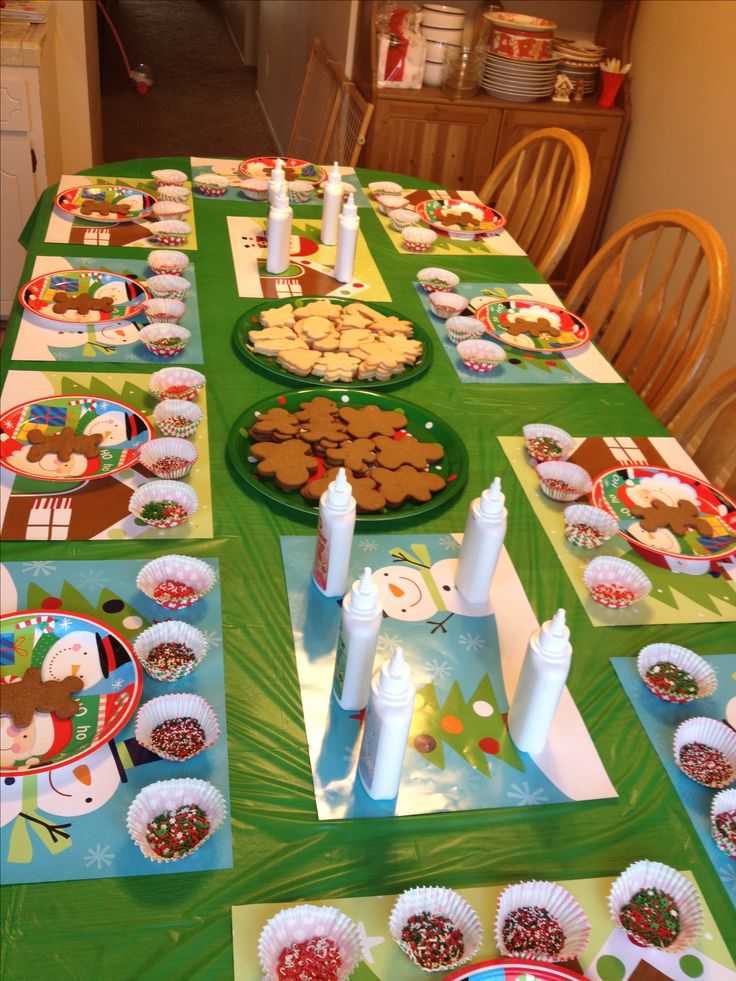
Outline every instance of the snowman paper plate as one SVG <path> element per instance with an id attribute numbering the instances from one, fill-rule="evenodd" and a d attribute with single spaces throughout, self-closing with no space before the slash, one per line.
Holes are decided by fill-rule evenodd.
<path id="1" fill-rule="evenodd" d="M 442 198 L 422 201 L 415 206 L 416 212 L 425 223 L 439 234 L 465 240 L 472 240 L 499 232 L 506 224 L 506 218 L 494 209 L 479 203 L 468 202 L 458 198 Z"/>
<path id="2" fill-rule="evenodd" d="M 545 354 L 560 353 L 577 349 L 590 340 L 590 328 L 582 319 L 568 310 L 535 300 L 506 299 L 490 301 L 477 308 L 474 315 L 483 325 L 487 334 L 494 340 L 510 347 L 534 353 Z"/>
<path id="3" fill-rule="evenodd" d="M 299 180 L 308 182 L 317 186 L 324 182 L 327 176 L 324 168 L 304 160 L 288 157 L 282 157 L 285 173 L 285 180 L 290 181 Z M 268 179 L 276 163 L 276 157 L 258 157 L 249 159 L 240 163 L 238 169 L 245 178 L 255 178 Z"/>
<path id="4" fill-rule="evenodd" d="M 72 326 L 91 323 L 111 323 L 124 319 L 131 319 L 143 310 L 143 302 L 149 298 L 148 290 L 140 283 L 129 277 L 101 270 L 91 269 L 78 270 L 69 269 L 38 276 L 23 286 L 19 295 L 22 306 L 28 311 L 51 321 Z"/>
<path id="5" fill-rule="evenodd" d="M 124 403 L 92 396 L 51 396 L 18 405 L 0 414 L 0 450 L 2 466 L 21 476 L 40 480 L 69 482 L 78 479 L 90 480 L 105 477 L 133 466 L 138 461 L 142 446 L 154 436 L 152 426 L 142 414 Z M 96 447 L 90 451 L 90 441 L 74 439 L 95 434 L 103 436 Z M 62 446 L 49 441 L 70 429 Z M 43 452 L 45 442 L 49 448 Z"/>
<path id="6" fill-rule="evenodd" d="M 445 977 L 445 981 L 579 981 L 585 976 L 555 964 L 514 958 L 490 960 L 468 965 Z"/>
<path id="7" fill-rule="evenodd" d="M 136 220 L 148 216 L 158 199 L 150 193 L 125 185 L 99 184 L 74 187 L 60 192 L 55 199 L 55 206 L 63 212 L 77 218 L 87 221 L 109 224 Z"/>
<path id="8" fill-rule="evenodd" d="M 31 610 L 4 615 L 0 620 L 3 663 L 0 686 L 31 683 L 31 678 L 24 680 L 28 668 L 38 669 L 41 678 L 34 677 L 33 685 L 62 680 L 72 675 L 82 679 L 83 687 L 71 696 L 79 703 L 79 710 L 69 719 L 60 718 L 53 712 L 35 712 L 29 725 L 21 728 L 14 726 L 10 714 L 0 714 L 0 776 L 5 777 L 50 771 L 82 759 L 116 736 L 130 720 L 136 709 L 142 693 L 143 677 L 142 669 L 126 639 L 110 627 L 88 616 L 60 610 Z"/>
<path id="9" fill-rule="evenodd" d="M 592 504 L 610 512 L 619 521 L 619 534 L 627 540 L 633 550 L 652 563 L 665 569 L 684 562 L 686 566 L 703 565 L 705 572 L 709 563 L 722 560 L 736 553 L 736 503 L 725 493 L 693 475 L 654 466 L 634 466 L 606 471 L 594 479 L 590 495 Z"/>

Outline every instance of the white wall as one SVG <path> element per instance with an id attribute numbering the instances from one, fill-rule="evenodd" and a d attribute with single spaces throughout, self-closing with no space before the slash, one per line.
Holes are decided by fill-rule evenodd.
<path id="1" fill-rule="evenodd" d="M 734 273 L 736 264 L 736 129 L 733 40 L 736 35 L 736 3 L 713 0 L 642 0 L 634 27 L 631 60 L 632 121 L 603 234 L 603 241 L 629 220 L 663 207 L 690 210 L 712 223 L 725 241 Z M 714 377 L 736 362 L 736 304 L 734 300 L 724 339 L 707 378 Z"/>

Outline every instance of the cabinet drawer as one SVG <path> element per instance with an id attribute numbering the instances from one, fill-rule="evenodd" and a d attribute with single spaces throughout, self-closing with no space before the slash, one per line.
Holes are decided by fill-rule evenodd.
<path id="1" fill-rule="evenodd" d="M 25 80 L 10 77 L 11 69 L 4 69 L 0 88 L 0 131 L 7 132 L 28 132 L 31 127 L 28 87 Z"/>

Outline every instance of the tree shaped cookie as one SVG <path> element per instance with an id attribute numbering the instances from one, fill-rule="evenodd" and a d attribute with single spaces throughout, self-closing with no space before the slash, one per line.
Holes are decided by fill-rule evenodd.
<path id="1" fill-rule="evenodd" d="M 374 405 L 369 405 L 358 409 L 347 407 L 340 409 L 340 415 L 347 424 L 350 435 L 356 438 L 369 438 L 375 435 L 381 435 L 392 436 L 395 430 L 402 429 L 407 423 L 407 418 L 402 412 L 395 410 L 385 411 Z"/>
<path id="2" fill-rule="evenodd" d="M 307 482 L 309 475 L 318 469 L 318 459 L 310 455 L 310 447 L 300 439 L 291 439 L 280 443 L 263 442 L 255 444 L 250 450 L 253 457 L 259 461 L 256 468 L 259 475 L 273 478 L 278 486 L 285 491 L 298 489 Z"/>
<path id="3" fill-rule="evenodd" d="M 404 465 L 408 465 L 422 471 L 431 463 L 439 461 L 444 455 L 444 449 L 440 443 L 426 443 L 410 437 L 398 440 L 383 436 L 377 436 L 374 441 L 376 449 L 378 466 L 393 470 L 397 469 Z"/>
<path id="4" fill-rule="evenodd" d="M 630 505 L 631 513 L 642 519 L 640 523 L 643 530 L 653 532 L 665 527 L 669 527 L 675 535 L 685 536 L 688 528 L 692 528 L 703 537 L 712 537 L 713 531 L 709 522 L 699 515 L 697 506 L 691 501 L 685 499 L 678 501 L 676 505 L 670 505 L 663 501 L 655 499 L 650 506 Z"/>
<path id="5" fill-rule="evenodd" d="M 385 497 L 388 507 L 398 507 L 408 499 L 418 502 L 426 502 L 430 500 L 433 494 L 443 489 L 446 483 L 440 475 L 431 472 L 419 471 L 409 465 L 404 465 L 395 470 L 389 470 L 381 467 L 377 467 L 371 470 L 370 477 L 374 480 Z"/>
<path id="6" fill-rule="evenodd" d="M 60 462 L 69 462 L 72 453 L 77 453 L 87 458 L 94 458 L 99 456 L 99 445 L 103 438 L 103 434 L 99 433 L 87 435 L 76 435 L 71 427 L 65 427 L 59 431 L 44 432 L 40 429 L 33 429 L 28 431 L 27 440 L 32 445 L 27 455 L 28 461 L 33 463 L 38 462 L 45 456 L 49 454 L 55 454 Z"/>
<path id="7" fill-rule="evenodd" d="M 79 702 L 70 696 L 83 688 L 83 681 L 80 677 L 69 676 L 61 680 L 42 681 L 40 669 L 32 667 L 27 669 L 19 681 L 0 685 L 0 714 L 9 715 L 15 727 L 21 729 L 30 725 L 36 712 L 51 713 L 62 719 L 71 718 L 80 708 Z"/>

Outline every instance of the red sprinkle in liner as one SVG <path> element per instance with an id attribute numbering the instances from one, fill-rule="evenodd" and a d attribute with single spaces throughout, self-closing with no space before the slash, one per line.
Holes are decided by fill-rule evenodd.
<path id="1" fill-rule="evenodd" d="M 171 477 L 187 469 L 191 466 L 191 462 L 182 457 L 172 456 L 163 456 L 152 462 L 148 469 L 152 470 L 158 477 Z"/>
<path id="2" fill-rule="evenodd" d="M 180 398 L 189 399 L 193 398 L 195 391 L 191 386 L 182 384 L 180 385 L 173 385 L 168 387 L 165 393 L 168 398 Z"/>
<path id="3" fill-rule="evenodd" d="M 527 439 L 526 444 L 527 450 L 530 456 L 541 462 L 556 459 L 562 456 L 563 450 L 559 443 L 551 437 L 545 436 L 538 436 Z"/>
<path id="4" fill-rule="evenodd" d="M 153 592 L 153 599 L 162 605 L 176 608 L 193 603 L 200 595 L 196 589 L 183 581 L 168 579 L 161 582 L 156 586 Z"/>
<path id="5" fill-rule="evenodd" d="M 210 825 L 206 813 L 198 805 L 190 804 L 178 808 L 174 811 L 167 811 L 158 815 L 149 822 L 146 828 L 146 841 L 155 853 L 161 857 L 168 858 L 182 857 L 197 847 L 209 835 Z"/>
<path id="6" fill-rule="evenodd" d="M 584 547 L 591 548 L 600 546 L 606 540 L 599 530 L 585 523 L 571 525 L 567 525 L 565 531 L 566 538 L 572 543 Z"/>
<path id="7" fill-rule="evenodd" d="M 733 769 L 731 763 L 721 751 L 715 748 L 699 742 L 685 744 L 680 750 L 679 757 L 679 764 L 684 773 L 700 784 L 711 787 L 724 787 L 733 779 Z"/>
<path id="8" fill-rule="evenodd" d="M 714 833 L 713 835 L 715 842 L 720 849 L 732 857 L 736 857 L 736 811 L 723 811 L 715 816 L 714 821 Z"/>
<path id="9" fill-rule="evenodd" d="M 544 477 L 540 479 L 545 488 L 550 491 L 567 496 L 572 495 L 579 497 L 582 492 L 579 488 L 573 486 L 562 480 L 555 478 Z"/>
<path id="10" fill-rule="evenodd" d="M 511 955 L 535 958 L 542 957 L 556 960 L 565 945 L 565 935 L 557 920 L 544 908 L 536 906 L 523 906 L 511 912 L 505 919 L 502 930 L 503 942 Z"/>
<path id="11" fill-rule="evenodd" d="M 282 949 L 277 964 L 277 975 L 280 981 L 337 981 L 342 963 L 342 958 L 337 945 L 332 939 L 315 936 L 308 940 L 293 943 L 289 946 Z"/>
<path id="12" fill-rule="evenodd" d="M 157 675 L 165 677 L 172 681 L 188 674 L 196 659 L 194 651 L 183 643 L 173 642 L 166 642 L 157 645 L 149 651 L 146 660 L 147 664 Z"/>
<path id="13" fill-rule="evenodd" d="M 668 661 L 657 662 L 657 663 L 650 667 L 645 676 L 645 682 L 649 688 L 663 700 L 674 702 L 686 702 L 698 696 L 698 684 L 690 673 Z"/>
<path id="14" fill-rule="evenodd" d="M 603 605 L 613 609 L 628 607 L 636 598 L 635 594 L 629 587 L 614 583 L 603 583 L 595 585 L 590 588 L 590 592 L 593 599 Z"/>
<path id="15" fill-rule="evenodd" d="M 199 721 L 192 717 L 179 717 L 163 721 L 151 731 L 150 742 L 156 751 L 181 760 L 189 759 L 203 748 L 205 741 L 205 732 Z"/>
<path id="16" fill-rule="evenodd" d="M 465 949 L 462 931 L 446 916 L 423 911 L 408 918 L 402 930 L 400 946 L 413 962 L 421 968 L 434 968 L 454 965 L 461 959 Z"/>
<path id="17" fill-rule="evenodd" d="M 656 888 L 646 888 L 638 891 L 622 908 L 620 914 L 621 925 L 627 933 L 651 946 L 665 948 L 670 947 L 680 934 L 680 912 L 675 900 L 668 894 Z"/>

